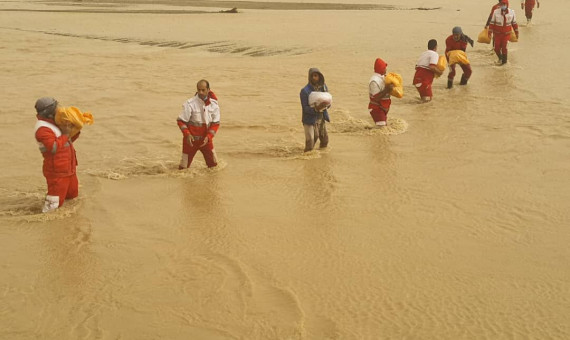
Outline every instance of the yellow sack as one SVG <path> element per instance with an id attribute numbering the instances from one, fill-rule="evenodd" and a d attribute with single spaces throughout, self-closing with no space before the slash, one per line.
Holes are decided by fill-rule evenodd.
<path id="1" fill-rule="evenodd" d="M 437 68 L 441 71 L 443 72 L 446 69 L 447 65 L 447 61 L 446 57 L 442 55 L 443 56 L 439 56 L 439 59 L 437 64 Z"/>
<path id="2" fill-rule="evenodd" d="M 448 53 L 449 61 L 449 65 L 457 64 L 457 63 L 461 64 L 466 65 L 470 64 L 464 51 L 458 50 L 453 50 Z"/>
<path id="3" fill-rule="evenodd" d="M 395 73 L 389 72 L 391 73 L 387 73 L 384 80 L 386 85 L 392 84 L 395 86 L 394 87 L 390 93 L 390 95 L 398 98 L 402 98 L 404 93 L 403 88 L 403 81 L 401 75 Z"/>
<path id="4" fill-rule="evenodd" d="M 512 42 L 518 42 L 518 38 L 517 38 L 516 34 L 513 29 L 511 29 L 509 41 Z"/>
<path id="5" fill-rule="evenodd" d="M 404 91 L 402 86 L 398 86 L 400 87 L 394 87 L 391 92 L 390 95 L 395 97 L 398 98 L 402 98 L 404 95 Z"/>
<path id="6" fill-rule="evenodd" d="M 479 34 L 477 42 L 481 43 L 490 44 L 491 40 L 491 39 L 489 36 L 488 28 L 486 28 Z"/>
<path id="7" fill-rule="evenodd" d="M 446 69 L 447 65 L 447 60 L 445 56 L 439 56 L 438 62 L 437 64 L 437 68 L 441 71 L 443 72 Z M 438 78 L 441 76 L 438 74 L 434 74 L 435 79 L 436 78 Z"/>
<path id="8" fill-rule="evenodd" d="M 59 126 L 71 123 L 73 126 L 70 133 L 70 136 L 75 136 L 82 128 L 84 124 L 91 125 L 94 121 L 91 113 L 89 112 L 82 113 L 78 108 L 74 107 L 67 107 L 69 108 L 62 107 L 58 107 L 56 112 L 55 119 L 56 124 Z"/>

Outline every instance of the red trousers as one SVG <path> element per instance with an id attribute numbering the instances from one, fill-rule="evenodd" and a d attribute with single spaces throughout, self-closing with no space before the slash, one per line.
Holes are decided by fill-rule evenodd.
<path id="1" fill-rule="evenodd" d="M 463 71 L 463 79 L 468 80 L 472 74 L 472 70 L 469 64 L 465 65 L 463 64 L 459 64 Z M 453 80 L 456 74 L 456 65 L 458 64 L 452 64 L 454 65 L 450 65 L 450 71 L 448 75 L 448 80 Z"/>
<path id="2" fill-rule="evenodd" d="M 183 139 L 183 143 L 182 158 L 178 169 L 182 169 L 190 167 L 194 157 L 198 150 L 202 153 L 206 163 L 209 168 L 217 166 L 217 161 L 212 140 L 209 140 L 207 144 L 201 147 L 201 146 L 204 141 L 203 139 L 194 140 L 192 146 L 188 143 L 187 136 Z"/>
<path id="3" fill-rule="evenodd" d="M 532 17 L 533 10 L 535 6 L 536 1 L 534 0 L 525 0 L 525 15 L 527 19 L 531 19 Z"/>
<path id="4" fill-rule="evenodd" d="M 432 91 L 432 83 L 434 78 L 434 74 L 431 70 L 421 67 L 417 67 L 416 70 L 413 81 L 414 86 L 416 87 L 419 93 L 422 98 L 428 97 L 430 98 L 433 96 Z"/>
<path id="5" fill-rule="evenodd" d="M 507 44 L 510 38 L 510 33 L 495 33 L 494 36 L 495 42 L 495 46 L 494 50 L 497 54 L 498 55 L 507 55 Z"/>
<path id="6" fill-rule="evenodd" d="M 380 100 L 380 105 L 377 105 L 370 103 L 368 107 L 371 116 L 375 123 L 381 121 L 387 122 L 387 115 L 389 111 L 391 103 L 391 99 L 382 99 L 384 100 Z"/>
<path id="7" fill-rule="evenodd" d="M 59 197 L 59 206 L 61 207 L 66 199 L 70 199 L 78 197 L 78 180 L 76 174 L 70 176 L 66 177 L 62 177 L 46 178 L 48 189 L 47 195 L 51 196 L 55 196 Z"/>

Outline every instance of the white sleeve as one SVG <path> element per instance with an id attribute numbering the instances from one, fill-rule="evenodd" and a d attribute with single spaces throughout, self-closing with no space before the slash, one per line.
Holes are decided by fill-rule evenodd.
<path id="1" fill-rule="evenodd" d="M 211 122 L 214 123 L 219 123 L 220 121 L 220 109 L 218 104 L 217 103 L 215 104 L 213 103 L 210 105 L 209 112 L 211 118 Z"/>
<path id="2" fill-rule="evenodd" d="M 191 108 L 188 102 L 185 102 L 183 105 L 183 109 L 178 118 L 180 120 L 181 120 L 185 122 L 189 122 L 191 117 Z"/>

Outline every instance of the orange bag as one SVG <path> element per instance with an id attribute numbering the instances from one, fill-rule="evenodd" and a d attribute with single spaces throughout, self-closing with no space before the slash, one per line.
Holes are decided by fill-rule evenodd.
<path id="1" fill-rule="evenodd" d="M 465 52 L 460 50 L 453 50 L 448 53 L 449 60 L 449 64 L 451 65 L 459 63 L 460 64 L 466 65 L 470 64 L 469 60 L 468 60 Z"/>
<path id="2" fill-rule="evenodd" d="M 439 56 L 439 61 L 438 59 L 437 67 L 440 71 L 444 71 L 447 66 L 447 61 L 446 57 L 442 55 L 443 56 Z"/>
<path id="3" fill-rule="evenodd" d="M 514 33 L 514 29 L 511 29 L 509 41 L 512 42 L 518 42 L 518 39 L 515 32 Z"/>
<path id="4" fill-rule="evenodd" d="M 394 87 L 390 93 L 390 95 L 398 98 L 402 98 L 404 94 L 403 87 L 403 81 L 401 75 L 400 75 L 396 73 L 388 72 L 390 73 L 387 73 L 384 80 L 386 85 L 392 84 L 395 86 Z"/>
<path id="5" fill-rule="evenodd" d="M 71 123 L 73 126 L 70 133 L 70 136 L 75 136 L 82 128 L 84 124 L 91 125 L 94 121 L 91 113 L 89 112 L 82 113 L 78 108 L 74 107 L 67 107 L 69 108 L 62 107 L 58 107 L 56 112 L 55 119 L 56 124 L 59 126 Z"/>
<path id="6" fill-rule="evenodd" d="M 439 56 L 438 62 L 437 64 L 437 68 L 441 71 L 443 72 L 447 66 L 447 61 L 446 57 L 442 55 L 443 56 Z M 436 78 L 438 78 L 441 76 L 437 74 L 434 74 L 435 79 Z"/>
<path id="7" fill-rule="evenodd" d="M 477 42 L 482 43 L 489 44 L 491 43 L 491 39 L 488 34 L 488 28 L 486 28 L 479 34 Z"/>

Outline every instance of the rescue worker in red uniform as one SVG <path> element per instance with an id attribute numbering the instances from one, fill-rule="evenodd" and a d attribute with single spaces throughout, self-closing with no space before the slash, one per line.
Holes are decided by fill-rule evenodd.
<path id="1" fill-rule="evenodd" d="M 387 64 L 381 58 L 376 58 L 374 66 L 374 73 L 369 82 L 369 103 L 368 108 L 371 116 L 375 123 L 375 128 L 380 128 L 387 125 L 387 115 L 391 106 L 390 92 L 394 86 L 393 84 L 385 85 L 385 79 Z"/>
<path id="2" fill-rule="evenodd" d="M 486 22 L 485 26 L 486 30 L 489 26 L 492 18 L 493 12 L 497 9 L 501 7 L 501 1 L 499 0 L 498 1 L 495 5 L 493 5 L 490 13 Z M 494 37 L 493 35 L 492 42 L 492 50 L 494 50 Z M 508 0 L 504 1 L 506 2 L 507 7 L 509 7 L 509 3 Z"/>
<path id="3" fill-rule="evenodd" d="M 80 132 L 70 139 L 71 126 L 57 126 L 55 122 L 55 115 L 58 103 L 54 98 L 44 97 L 37 100 L 35 106 L 37 114 L 37 121 L 35 127 L 35 137 L 43 157 L 43 173 L 47 182 L 48 190 L 42 211 L 44 213 L 54 210 L 63 205 L 65 199 L 71 199 L 78 196 L 78 180 L 76 174 L 77 159 L 73 143 L 79 136 Z"/>
<path id="4" fill-rule="evenodd" d="M 178 118 L 177 123 L 183 135 L 182 148 L 182 156 L 179 168 L 181 170 L 190 167 L 193 159 L 198 150 L 203 154 L 207 166 L 210 168 L 217 166 L 217 159 L 213 143 L 213 139 L 217 132 L 220 124 L 220 111 L 216 95 L 210 90 L 210 86 L 207 80 L 201 79 L 197 84 L 197 91 L 194 97 L 190 98 L 183 105 L 183 109 Z"/>
<path id="5" fill-rule="evenodd" d="M 521 0 L 521 9 L 525 9 L 525 14 L 527 21 L 527 25 L 531 24 L 531 22 L 533 14 L 533 10 L 535 6 L 535 4 L 538 9 L 540 6 L 540 4 L 538 0 Z"/>
<path id="6" fill-rule="evenodd" d="M 492 32 L 495 38 L 494 44 L 495 52 L 499 59 L 499 63 L 503 65 L 507 63 L 507 45 L 510 38 L 511 30 L 514 30 L 517 40 L 519 36 L 518 25 L 516 22 L 516 16 L 514 10 L 507 7 L 506 0 L 500 0 L 501 7 L 495 10 L 492 14 L 489 29 L 489 36 Z"/>
<path id="7" fill-rule="evenodd" d="M 428 41 L 428 49 L 421 54 L 416 64 L 416 70 L 413 81 L 413 85 L 417 88 L 420 98 L 423 102 L 427 102 L 431 101 L 433 96 L 432 89 L 432 84 L 435 74 L 441 75 L 442 73 L 437 66 L 439 60 L 439 56 L 437 53 L 437 42 L 434 38 Z"/>
<path id="8" fill-rule="evenodd" d="M 465 52 L 467 47 L 468 42 L 473 48 L 474 41 L 469 37 L 463 33 L 461 27 L 454 27 L 452 30 L 452 34 L 446 40 L 446 48 L 445 52 L 447 60 L 449 61 L 448 52 L 455 50 L 460 50 Z M 463 71 L 463 74 L 461 78 L 460 85 L 466 85 L 472 73 L 472 70 L 470 64 L 459 64 Z M 452 64 L 454 65 L 449 65 L 450 71 L 448 75 L 448 80 L 447 87 L 448 89 L 452 88 L 454 78 L 456 74 L 456 64 Z"/>

